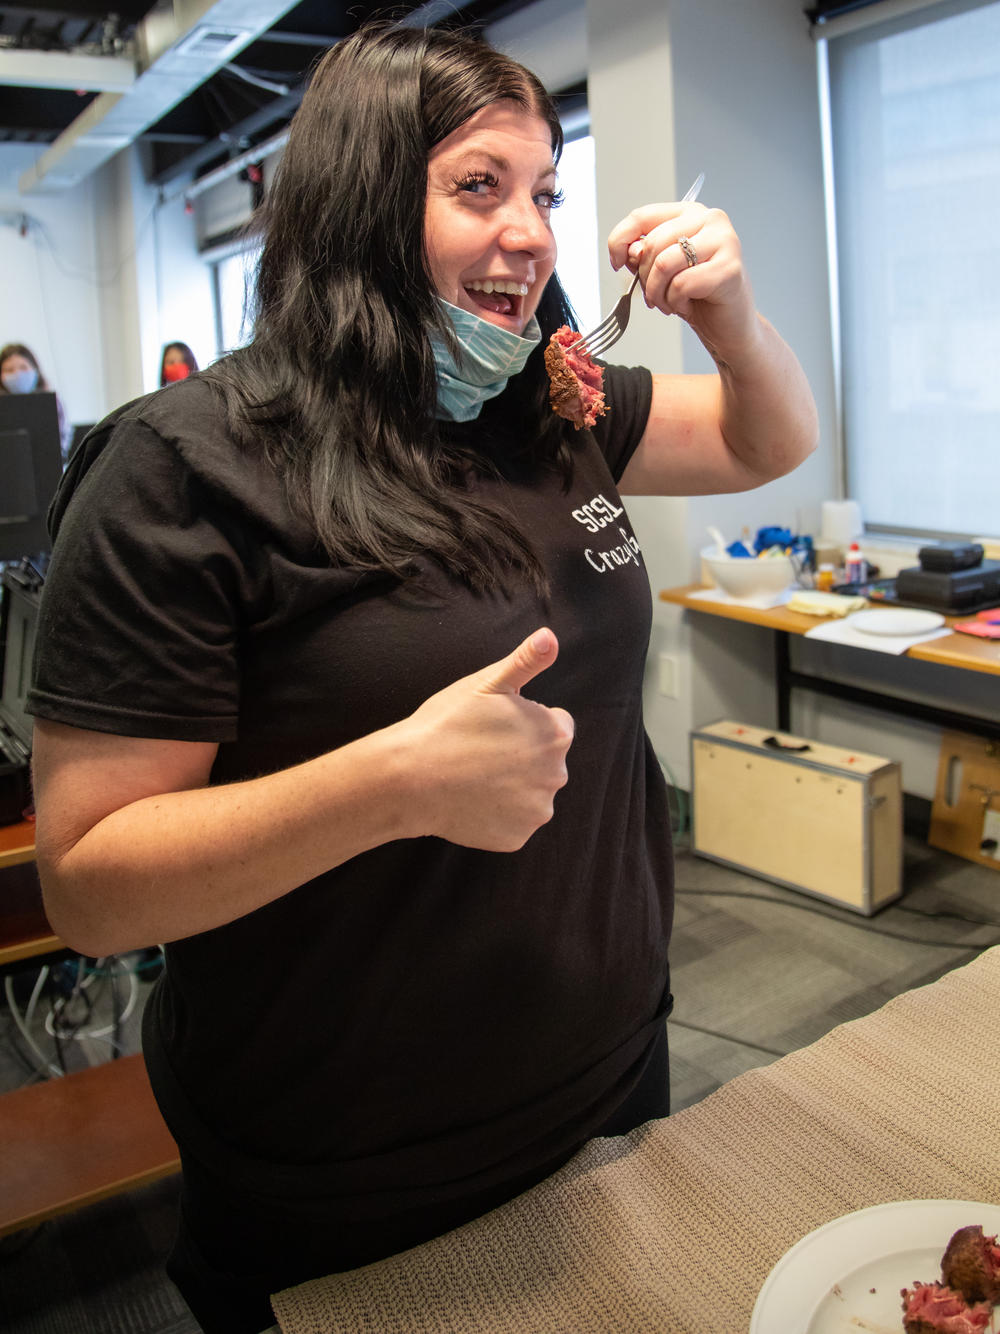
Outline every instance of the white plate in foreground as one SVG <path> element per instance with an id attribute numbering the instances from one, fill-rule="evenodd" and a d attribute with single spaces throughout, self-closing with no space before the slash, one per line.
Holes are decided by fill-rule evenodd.
<path id="1" fill-rule="evenodd" d="M 988 1236 L 1000 1231 L 1000 1205 L 950 1200 L 912 1200 L 879 1205 L 837 1218 L 802 1238 L 775 1265 L 760 1291 L 751 1320 L 749 1334 L 896 1334 L 902 1331 L 901 1289 L 920 1282 L 940 1281 L 940 1260 L 950 1238 L 960 1227 L 981 1224 Z"/>
<path id="2" fill-rule="evenodd" d="M 854 629 L 867 633 L 881 635 L 915 635 L 924 634 L 939 628 L 945 624 L 945 617 L 939 613 L 917 609 L 895 608 L 872 608 L 852 613 L 845 620 Z"/>

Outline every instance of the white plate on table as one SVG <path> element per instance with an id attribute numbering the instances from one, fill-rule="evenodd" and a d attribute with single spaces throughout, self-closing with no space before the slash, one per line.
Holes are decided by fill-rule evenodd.
<path id="1" fill-rule="evenodd" d="M 1000 1231 L 1000 1205 L 950 1200 L 912 1200 L 879 1205 L 837 1218 L 803 1237 L 775 1265 L 760 1291 L 751 1319 L 750 1334 L 902 1334 L 901 1289 L 920 1282 L 941 1281 L 940 1260 L 953 1233 L 963 1226 L 981 1224 L 988 1236 Z"/>
<path id="2" fill-rule="evenodd" d="M 847 624 L 856 630 L 871 634 L 908 636 L 928 633 L 943 626 L 945 622 L 944 616 L 938 613 L 916 609 L 894 608 L 871 608 L 852 613 L 846 619 Z"/>

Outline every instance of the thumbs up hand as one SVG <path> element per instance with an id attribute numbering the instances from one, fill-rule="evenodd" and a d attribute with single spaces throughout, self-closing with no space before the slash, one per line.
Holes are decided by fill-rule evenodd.
<path id="1" fill-rule="evenodd" d="M 567 783 L 566 755 L 574 737 L 573 719 L 564 709 L 548 707 L 520 696 L 520 690 L 555 661 L 559 646 L 552 631 L 546 628 L 535 631 L 507 657 L 457 681 L 431 697 L 398 727 L 415 743 L 422 762 L 423 781 L 418 784 L 422 831 L 464 846 L 493 851 L 516 851 L 552 816 L 555 793 Z"/>

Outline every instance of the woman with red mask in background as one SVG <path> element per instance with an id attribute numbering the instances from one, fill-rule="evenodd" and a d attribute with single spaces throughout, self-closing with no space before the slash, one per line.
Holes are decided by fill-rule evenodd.
<path id="1" fill-rule="evenodd" d="M 189 346 L 182 342 L 171 342 L 164 347 L 161 363 L 160 383 L 161 387 L 187 378 L 190 374 L 198 371 L 198 364 Z"/>
<path id="2" fill-rule="evenodd" d="M 55 392 L 44 376 L 36 358 L 29 348 L 23 344 L 11 343 L 0 349 L 0 392 L 12 394 L 39 392 Z M 63 459 L 67 458 L 71 434 L 61 400 L 56 394 L 56 402 Z"/>

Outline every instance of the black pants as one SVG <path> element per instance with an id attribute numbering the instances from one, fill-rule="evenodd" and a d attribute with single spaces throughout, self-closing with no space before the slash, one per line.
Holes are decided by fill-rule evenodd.
<path id="1" fill-rule="evenodd" d="M 317 1219 L 313 1228 L 299 1207 L 285 1219 L 272 1207 L 256 1212 L 247 1200 L 234 1201 L 209 1172 L 184 1157 L 180 1223 L 177 1241 L 166 1268 L 206 1334 L 258 1334 L 275 1323 L 268 1295 L 309 1279 L 367 1264 L 413 1247 L 484 1214 L 524 1192 L 558 1170 L 582 1145 L 529 1173 L 476 1194 L 372 1221 L 353 1220 L 331 1230 L 328 1218 Z M 666 1024 L 651 1048 L 645 1068 L 631 1093 L 594 1136 L 616 1136 L 669 1113 L 669 1073 Z M 280 1237 L 285 1253 L 295 1254 L 294 1262 L 269 1263 Z M 236 1271 L 230 1267 L 233 1254 L 246 1256 L 246 1267 Z"/>

